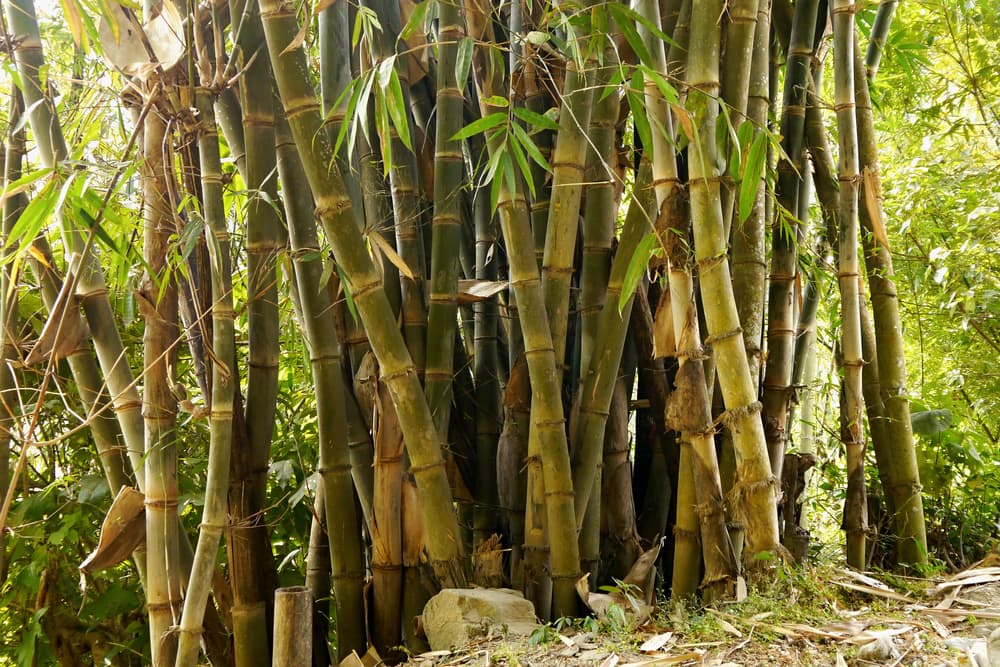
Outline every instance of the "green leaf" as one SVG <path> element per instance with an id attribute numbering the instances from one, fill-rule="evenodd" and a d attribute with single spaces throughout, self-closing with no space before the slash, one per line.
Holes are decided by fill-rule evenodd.
<path id="1" fill-rule="evenodd" d="M 751 212 L 757 195 L 766 162 L 767 152 L 767 138 L 764 133 L 760 133 L 755 138 L 748 152 L 746 164 L 740 184 L 739 201 L 739 218 L 741 223 L 745 221 Z"/>
<path id="2" fill-rule="evenodd" d="M 679 105 L 680 101 L 679 96 L 675 88 L 659 73 L 648 67 L 640 65 L 638 69 L 646 79 L 647 78 L 654 83 L 664 99 L 669 103 L 673 105 Z"/>
<path id="3" fill-rule="evenodd" d="M 406 40 L 419 32 L 423 32 L 424 26 L 424 19 L 426 15 L 430 0 L 426 0 L 414 5 L 411 11 L 410 17 L 400 33 L 400 38 Z"/>
<path id="4" fill-rule="evenodd" d="M 635 28 L 634 22 L 627 12 L 627 8 L 623 5 L 618 3 L 609 3 L 605 6 L 612 17 L 615 23 L 621 31 L 627 42 L 639 59 L 640 63 L 648 65 L 652 64 L 652 57 L 644 42 Z"/>
<path id="5" fill-rule="evenodd" d="M 527 183 L 529 191 L 534 197 L 535 191 L 533 180 L 531 177 L 530 168 L 516 132 L 509 142 L 511 151 Z M 512 190 L 514 182 L 512 178 L 510 182 Z"/>
<path id="6" fill-rule="evenodd" d="M 539 128 L 555 131 L 559 131 L 559 124 L 547 116 L 522 107 L 516 107 L 513 111 L 514 115 L 525 122 Z"/>
<path id="7" fill-rule="evenodd" d="M 409 123 L 405 102 L 398 74 L 394 67 L 389 78 L 388 96 L 386 100 L 387 110 L 400 139 L 406 148 L 412 151 Z"/>
<path id="8" fill-rule="evenodd" d="M 496 107 L 505 108 L 509 108 L 509 101 L 505 98 L 501 96 L 496 95 L 492 95 L 483 99 L 483 104 Z"/>
<path id="9" fill-rule="evenodd" d="M 455 66 L 456 83 L 459 89 L 464 88 L 470 72 L 474 49 L 474 40 L 470 37 L 465 37 L 459 41 Z"/>
<path id="10" fill-rule="evenodd" d="M 649 232 L 638 244 L 635 251 L 628 264 L 623 282 L 622 292 L 619 296 L 617 307 L 620 314 L 624 311 L 625 306 L 633 296 L 641 278 L 645 272 L 649 261 L 656 247 L 657 241 L 655 234 Z"/>
<path id="11" fill-rule="evenodd" d="M 627 100 L 632 113 L 633 121 L 636 132 L 639 136 L 642 146 L 649 150 L 653 146 L 651 129 L 647 115 L 647 111 L 643 94 L 642 96 L 643 84 L 642 74 L 638 72 L 633 77 L 630 86 L 626 91 Z"/>
<path id="12" fill-rule="evenodd" d="M 472 122 L 457 133 L 450 139 L 454 141 L 465 139 L 498 126 L 508 121 L 508 115 L 503 112 L 496 112 Z"/>
<path id="13" fill-rule="evenodd" d="M 510 125 L 517 140 L 522 146 L 529 156 L 534 161 L 541 167 L 547 171 L 551 171 L 551 167 L 536 145 L 524 129 L 515 123 Z"/>

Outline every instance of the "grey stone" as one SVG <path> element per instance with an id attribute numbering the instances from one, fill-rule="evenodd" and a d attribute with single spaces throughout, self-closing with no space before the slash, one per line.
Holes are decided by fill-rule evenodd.
<path id="1" fill-rule="evenodd" d="M 891 639 L 887 637 L 879 637 L 879 638 L 862 646 L 859 650 L 857 655 L 858 659 L 869 662 L 880 663 L 889 659 L 892 655 L 894 651 L 894 646 Z"/>
<path id="2" fill-rule="evenodd" d="M 445 650 L 466 645 L 471 641 L 481 637 L 502 635 L 515 635 L 528 636 L 538 627 L 532 603 L 524 598 L 519 592 L 509 589 L 481 589 L 444 589 L 428 601 L 423 612 L 423 626 L 432 650 Z"/>

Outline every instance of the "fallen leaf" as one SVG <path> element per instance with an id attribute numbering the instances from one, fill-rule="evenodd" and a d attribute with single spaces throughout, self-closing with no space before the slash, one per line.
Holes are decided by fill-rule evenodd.
<path id="1" fill-rule="evenodd" d="M 673 639 L 673 632 L 660 633 L 649 638 L 642 643 L 638 649 L 642 652 L 653 652 L 658 651 Z"/>

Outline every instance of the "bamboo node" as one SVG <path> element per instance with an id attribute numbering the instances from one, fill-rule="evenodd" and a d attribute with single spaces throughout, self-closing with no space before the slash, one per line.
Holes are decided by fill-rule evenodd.
<path id="1" fill-rule="evenodd" d="M 442 458 L 436 461 L 425 465 L 418 466 L 411 463 L 409 470 L 410 473 L 414 475 L 432 470 L 436 468 L 444 468 L 444 462 Z"/>
<path id="2" fill-rule="evenodd" d="M 152 500 L 147 496 L 144 503 L 147 508 L 164 509 L 162 510 L 176 509 L 179 504 L 178 499 L 174 498 L 175 499 Z"/>
<path id="3" fill-rule="evenodd" d="M 315 469 L 321 475 L 328 473 L 345 472 L 351 470 L 351 466 L 348 462 L 343 464 L 340 464 L 328 466 L 320 466 Z M 380 461 L 384 461 L 386 459 L 380 459 Z"/>
<path id="4" fill-rule="evenodd" d="M 688 530 L 676 525 L 673 527 L 673 533 L 675 537 L 675 542 L 679 542 L 698 543 L 698 533 L 695 531 Z"/>
<path id="5" fill-rule="evenodd" d="M 713 345 L 722 340 L 742 335 L 743 331 L 741 327 L 737 326 L 736 328 L 726 332 L 722 332 L 708 336 L 705 340 L 705 345 Z"/>
<path id="6" fill-rule="evenodd" d="M 854 272 L 840 272 L 837 274 L 838 278 L 856 279 L 861 275 L 856 271 Z"/>
<path id="7" fill-rule="evenodd" d="M 706 272 L 726 261 L 728 256 L 726 252 L 724 251 L 718 254 L 701 259 L 696 262 L 700 272 Z"/>
<path id="8" fill-rule="evenodd" d="M 845 360 L 841 362 L 844 367 L 860 368 L 866 365 L 864 359 L 859 359 L 855 360 Z"/>
<path id="9" fill-rule="evenodd" d="M 760 412 L 762 405 L 760 401 L 755 401 L 746 405 L 739 407 L 730 409 L 723 412 L 719 419 L 726 427 L 732 430 L 737 422 L 741 419 L 748 417 Z"/>
<path id="10" fill-rule="evenodd" d="M 550 578 L 554 581 L 560 581 L 571 580 L 575 582 L 579 580 L 582 575 L 582 571 L 570 574 L 556 574 L 554 573 L 550 574 Z"/>

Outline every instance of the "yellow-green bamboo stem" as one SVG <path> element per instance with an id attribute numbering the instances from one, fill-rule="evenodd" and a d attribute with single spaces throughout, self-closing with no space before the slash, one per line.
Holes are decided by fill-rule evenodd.
<path id="1" fill-rule="evenodd" d="M 707 342 L 713 346 L 720 386 L 727 411 L 723 418 L 733 434 L 739 479 L 734 489 L 746 528 L 746 561 L 776 553 L 778 546 L 778 529 L 776 503 L 776 481 L 772 475 L 754 386 L 752 382 L 732 288 L 719 192 L 715 129 L 718 111 L 720 29 L 716 20 L 722 9 L 720 0 L 713 0 L 692 6 L 691 43 L 700 47 L 690 51 L 687 64 L 688 102 L 697 131 L 690 166 L 691 215 L 694 233 L 694 254 L 700 277 L 700 288 L 708 334 Z"/>
<path id="2" fill-rule="evenodd" d="M 875 19 L 872 26 L 864 61 L 866 76 L 869 81 L 874 80 L 877 73 L 894 14 L 898 4 L 898 0 L 880 0 Z"/>
<path id="3" fill-rule="evenodd" d="M 274 652 L 273 667 L 303 667 L 311 664 L 312 656 L 313 620 L 312 611 L 313 597 L 309 589 L 301 586 L 278 589 L 275 593 Z M 258 660 L 253 664 L 261 664 Z"/>
<path id="4" fill-rule="evenodd" d="M 230 239 L 223 200 L 221 163 L 219 153 L 219 139 L 210 93 L 204 86 L 213 83 L 211 65 L 203 59 L 200 63 L 202 87 L 196 90 L 199 124 L 197 129 L 201 171 L 203 212 L 206 224 L 207 247 L 210 262 L 212 295 L 212 363 L 210 436 L 205 496 L 197 546 L 184 600 L 184 606 L 179 625 L 177 667 L 187 667 L 196 664 L 200 644 L 205 609 L 210 591 L 220 539 L 227 525 L 227 499 L 230 460 L 233 438 L 233 411 L 237 374 L 224 360 L 235 360 L 235 340 Z"/>
<path id="5" fill-rule="evenodd" d="M 298 31 L 297 21 L 291 8 L 275 0 L 261 0 L 261 10 L 268 47 L 282 100 L 316 204 L 316 208 L 357 309 L 367 329 L 372 349 L 378 358 L 383 376 L 395 404 L 412 464 L 411 469 L 421 492 L 429 558 L 441 585 L 460 586 L 466 581 L 461 565 L 461 546 L 439 439 L 414 366 L 403 339 L 395 325 L 395 318 L 358 228 L 340 175 L 333 165 L 332 148 L 320 129 L 322 121 L 317 101 L 309 80 L 309 72 L 303 47 L 288 49 Z"/>

